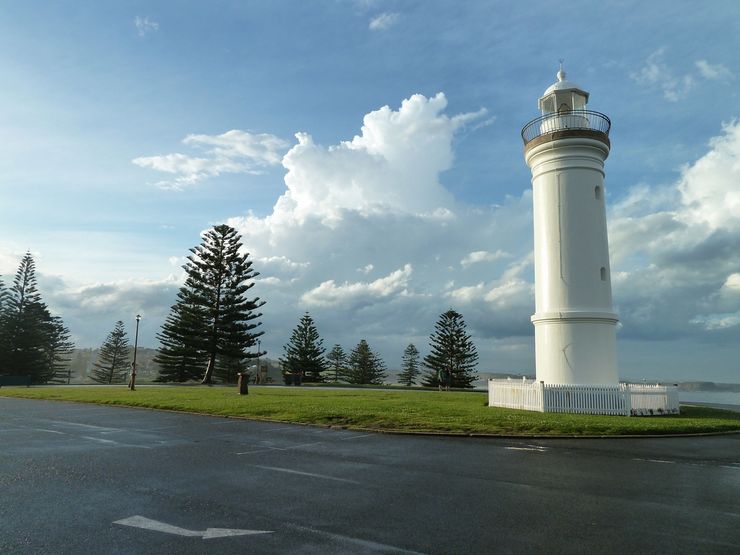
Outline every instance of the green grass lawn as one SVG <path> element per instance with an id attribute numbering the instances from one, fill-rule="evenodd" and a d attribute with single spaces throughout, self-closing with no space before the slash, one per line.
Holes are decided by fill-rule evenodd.
<path id="1" fill-rule="evenodd" d="M 263 420 L 385 431 L 414 432 L 435 432 L 461 434 L 582 435 L 659 434 L 740 431 L 740 413 L 700 407 L 681 406 L 682 415 L 651 417 L 624 417 L 541 413 L 486 407 L 487 393 L 345 389 L 313 387 L 295 388 L 251 387 L 249 396 L 239 396 L 235 387 L 174 386 L 160 387 L 140 387 L 133 393 L 124 386 L 96 386 L 74 387 L 2 387 L 0 396 L 80 402 L 152 408 Z"/>

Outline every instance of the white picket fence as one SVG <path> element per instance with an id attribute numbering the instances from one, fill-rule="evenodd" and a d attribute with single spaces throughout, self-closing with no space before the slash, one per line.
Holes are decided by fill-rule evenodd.
<path id="1" fill-rule="evenodd" d="M 502 379 L 491 379 L 489 383 L 489 406 L 493 406 L 543 412 L 554 412 L 617 415 L 655 415 L 679 413 L 678 390 L 676 386 L 651 384 L 588 385 L 566 384 L 547 384 L 537 381 Z"/>

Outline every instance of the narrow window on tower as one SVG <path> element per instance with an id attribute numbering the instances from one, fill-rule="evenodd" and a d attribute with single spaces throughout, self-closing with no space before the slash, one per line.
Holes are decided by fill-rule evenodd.
<path id="1" fill-rule="evenodd" d="M 600 199 L 601 197 L 601 188 L 598 186 L 596 186 L 594 191 L 595 193 L 595 197 L 596 199 Z"/>
<path id="2" fill-rule="evenodd" d="M 606 281 L 606 269 L 605 267 L 601 267 L 600 270 L 600 276 L 602 281 Z"/>

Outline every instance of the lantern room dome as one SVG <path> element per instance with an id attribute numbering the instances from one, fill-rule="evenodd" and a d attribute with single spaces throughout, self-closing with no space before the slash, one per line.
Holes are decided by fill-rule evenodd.
<path id="1" fill-rule="evenodd" d="M 570 81 L 566 80 L 566 74 L 561 67 L 557 74 L 557 81 L 548 87 L 539 101 L 539 108 L 543 114 L 571 110 L 580 110 L 585 109 L 589 97 L 589 93 L 581 88 L 576 84 Z"/>

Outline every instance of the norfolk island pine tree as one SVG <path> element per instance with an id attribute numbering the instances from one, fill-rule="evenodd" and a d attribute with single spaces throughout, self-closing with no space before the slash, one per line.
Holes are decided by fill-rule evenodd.
<path id="1" fill-rule="evenodd" d="M 340 344 L 335 344 L 334 346 L 327 356 L 329 374 L 333 382 L 335 383 L 346 378 L 347 364 L 347 356 Z"/>
<path id="2" fill-rule="evenodd" d="M 163 345 L 156 360 L 162 368 L 159 381 L 182 381 L 200 375 L 196 369 L 200 363 L 206 367 L 201 383 L 210 384 L 217 369 L 222 377 L 228 378 L 237 371 L 246 367 L 246 360 L 266 354 L 248 351 L 263 333 L 254 330 L 262 323 L 254 321 L 263 315 L 254 311 L 266 303 L 258 298 L 247 299 L 245 295 L 254 285 L 254 278 L 260 274 L 253 270 L 249 255 L 240 253 L 242 246 L 240 237 L 236 230 L 226 225 L 218 225 L 204 234 L 202 243 L 192 249 L 184 267 L 187 277 L 169 316 L 158 337 Z"/>
<path id="3" fill-rule="evenodd" d="M 381 358 L 373 352 L 366 340 L 362 339 L 349 355 L 349 367 L 347 373 L 347 382 L 354 384 L 362 384 L 381 385 L 387 376 L 385 364 Z"/>
<path id="4" fill-rule="evenodd" d="M 409 344 L 404 351 L 402 358 L 402 362 L 401 371 L 398 377 L 398 382 L 409 386 L 413 385 L 420 373 L 419 364 L 420 353 L 413 344 Z"/>
<path id="5" fill-rule="evenodd" d="M 326 362 L 324 355 L 323 339 L 321 338 L 314 321 L 307 311 L 301 318 L 292 333 L 288 343 L 284 347 L 284 355 L 279 359 L 286 377 L 286 384 L 289 376 L 301 376 L 308 382 L 323 382 L 322 372 L 326 371 Z"/>
<path id="6" fill-rule="evenodd" d="M 33 383 L 45 383 L 51 376 L 49 362 L 52 357 L 63 356 L 60 350 L 63 346 L 54 344 L 56 331 L 61 331 L 56 326 L 62 322 L 60 317 L 52 317 L 37 288 L 33 256 L 28 251 L 22 258 L 10 290 L 0 289 L 2 300 L 0 307 L 0 373 L 30 376 Z"/>
<path id="7" fill-rule="evenodd" d="M 457 388 L 473 388 L 472 384 L 478 377 L 474 370 L 477 364 L 478 354 L 470 336 L 466 330 L 466 325 L 461 314 L 451 309 L 441 315 L 435 325 L 435 330 L 430 336 L 430 354 L 424 358 L 424 366 L 430 370 L 424 376 L 423 386 L 440 386 L 439 372 L 445 370 L 451 373 L 451 386 Z"/>
<path id="8" fill-rule="evenodd" d="M 91 378 L 98 383 L 110 384 L 115 383 L 124 383 L 126 374 L 129 368 L 129 352 L 131 347 L 128 341 L 123 322 L 119 320 L 115 324 L 114 328 L 108 335 L 100 349 L 98 360 L 94 363 Z"/>

